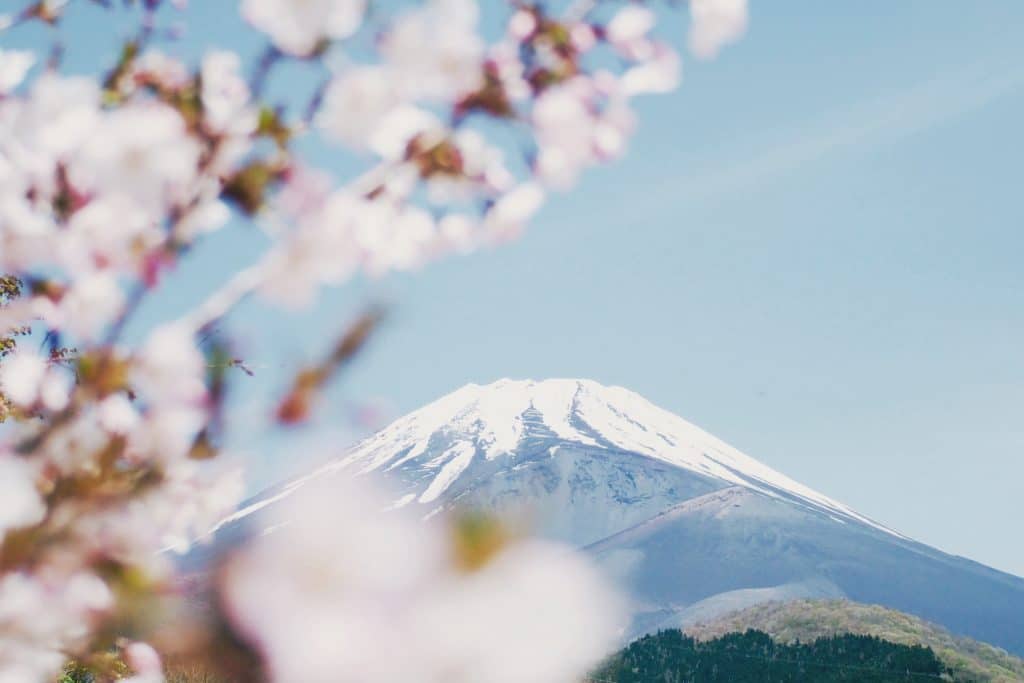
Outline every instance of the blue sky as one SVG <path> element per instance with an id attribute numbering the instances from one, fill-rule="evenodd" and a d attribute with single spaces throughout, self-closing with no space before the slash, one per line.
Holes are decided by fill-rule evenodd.
<path id="1" fill-rule="evenodd" d="M 233 317 L 230 327 L 246 337 L 243 350 L 258 372 L 238 398 L 235 424 L 247 434 L 239 445 L 262 456 L 252 484 L 257 487 L 308 462 L 311 441 L 280 450 L 281 437 L 248 429 L 288 370 L 315 355 L 367 299 L 389 301 L 393 314 L 376 342 L 340 384 L 319 419 L 318 443 L 340 450 L 353 433 L 346 425 L 351 401 L 382 398 L 397 416 L 471 381 L 486 382 L 503 377 L 585 377 L 630 388 L 799 480 L 921 541 L 1024 576 L 1020 521 L 1024 516 L 1024 204 L 1021 200 L 1024 100 L 1024 4 L 1007 1 L 798 2 L 794 0 L 754 0 L 748 37 L 712 62 L 687 61 L 680 91 L 639 103 L 640 127 L 627 160 L 587 175 L 574 192 L 553 199 L 521 240 L 500 249 L 441 261 L 421 271 L 334 290 L 309 314 L 282 316 L 254 304 Z M 182 309 L 229 264 L 245 265 L 259 254 L 259 243 L 239 226 L 216 238 L 217 258 L 198 256 L 182 268 L 180 285 L 149 307 L 151 320 Z M 251 52 L 257 45 L 239 39 L 231 3 L 193 1 L 186 49 L 195 54 L 222 38 Z M 69 51 L 69 67 L 86 69 L 110 51 L 111 26 L 89 13 L 67 27 L 90 32 L 81 52 Z M 351 164 L 317 148 L 312 157 L 343 175 Z M 684 17 L 670 14 L 662 33 L 684 36 Z M 274 333 L 259 343 L 253 335 L 270 327 Z M 20 39 L 40 45 L 41 34 Z"/>

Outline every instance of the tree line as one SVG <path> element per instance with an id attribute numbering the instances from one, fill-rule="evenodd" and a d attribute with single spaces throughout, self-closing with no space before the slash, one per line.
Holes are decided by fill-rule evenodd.
<path id="1" fill-rule="evenodd" d="M 639 638 L 605 662 L 591 677 L 592 683 L 696 683 L 726 681 L 733 683 L 778 683 L 852 681 L 860 683 L 886 683 L 902 681 L 954 680 L 930 647 L 893 643 L 874 636 L 847 634 L 819 638 L 809 643 L 796 642 L 791 644 L 776 642 L 765 632 L 749 629 L 744 632 L 731 633 L 711 640 L 699 641 L 678 630 L 668 630 Z"/>

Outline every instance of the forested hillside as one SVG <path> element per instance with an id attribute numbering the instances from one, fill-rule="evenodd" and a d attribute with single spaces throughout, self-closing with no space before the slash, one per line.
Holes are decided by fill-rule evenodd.
<path id="1" fill-rule="evenodd" d="M 733 633 L 702 642 L 677 630 L 664 631 L 636 640 L 604 664 L 590 679 L 594 683 L 693 683 L 716 682 L 743 683 L 779 683 L 853 681 L 860 683 L 892 683 L 900 681 L 954 680 L 930 648 L 897 644 L 876 637 L 847 634 L 821 638 L 809 643 L 780 644 L 765 633 L 751 629 L 741 633 Z"/>
<path id="2" fill-rule="evenodd" d="M 686 628 L 686 633 L 700 640 L 712 639 L 729 633 L 755 629 L 766 633 L 780 643 L 809 642 L 821 637 L 847 633 L 875 636 L 894 643 L 929 646 L 956 678 L 984 683 L 1007 683 L 1024 681 L 1024 661 L 992 645 L 952 634 L 945 629 L 914 616 L 878 605 L 867 605 L 845 600 L 797 600 L 785 602 L 770 602 L 735 612 L 709 622 Z"/>

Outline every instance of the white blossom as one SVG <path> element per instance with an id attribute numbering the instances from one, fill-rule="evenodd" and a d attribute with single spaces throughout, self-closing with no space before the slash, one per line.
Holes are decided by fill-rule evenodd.
<path id="1" fill-rule="evenodd" d="M 57 412 L 66 408 L 70 401 L 70 396 L 74 383 L 73 376 L 68 372 L 61 372 L 51 368 L 44 378 L 40 386 L 39 397 L 40 401 L 45 408 L 52 412 Z"/>
<path id="2" fill-rule="evenodd" d="M 139 351 L 133 364 L 131 377 L 143 407 L 140 419 L 128 434 L 127 457 L 136 462 L 157 461 L 168 467 L 175 467 L 187 456 L 196 436 L 206 420 L 205 360 L 202 354 L 196 346 L 190 329 L 182 323 L 168 323 L 154 330 Z M 122 407 L 105 426 L 112 431 L 118 426 L 119 418 L 127 418 Z"/>
<path id="3" fill-rule="evenodd" d="M 463 576 L 449 577 L 442 585 L 428 591 L 415 615 L 417 644 L 424 650 L 435 681 L 446 681 L 445 672 L 457 672 L 461 679 L 478 683 L 569 683 L 585 679 L 585 673 L 612 650 L 619 634 L 622 605 L 605 580 L 582 557 L 566 546 L 536 540 L 513 543 L 479 571 Z"/>
<path id="4" fill-rule="evenodd" d="M 201 95 L 204 119 L 207 125 L 215 132 L 248 135 L 254 131 L 256 126 L 256 113 L 248 107 L 250 95 L 248 85 L 240 73 L 241 63 L 240 58 L 234 52 L 223 50 L 209 52 L 203 59 L 201 69 Z"/>
<path id="5" fill-rule="evenodd" d="M 317 119 L 317 124 L 330 138 L 356 149 L 368 149 L 368 139 L 383 117 L 401 101 L 386 67 L 378 65 L 349 68 L 333 79 L 325 92 L 323 103 Z"/>
<path id="6" fill-rule="evenodd" d="M 215 231 L 226 225 L 231 217 L 231 210 L 225 202 L 217 198 L 209 198 L 201 201 L 191 210 L 187 212 L 177 224 L 175 233 L 178 238 L 185 242 L 191 242 L 201 235 Z"/>
<path id="7" fill-rule="evenodd" d="M 597 37 L 593 26 L 584 22 L 577 22 L 570 27 L 570 41 L 579 53 L 585 53 L 592 49 L 597 43 Z"/>
<path id="8" fill-rule="evenodd" d="M 537 174 L 544 181 L 560 189 L 566 189 L 574 183 L 583 166 L 591 162 L 593 154 L 591 135 L 591 113 L 586 101 L 577 88 L 566 85 L 549 88 L 536 101 L 533 112 L 533 119 L 539 146 L 537 162 Z"/>
<path id="9" fill-rule="evenodd" d="M 670 92 L 678 86 L 680 80 L 681 64 L 678 56 L 673 50 L 661 45 L 655 47 L 655 52 L 649 59 L 627 69 L 621 78 L 621 84 L 624 95 L 633 96 L 643 94 L 662 94 Z"/>
<path id="10" fill-rule="evenodd" d="M 94 270 L 97 264 L 127 272 L 133 272 L 138 266 L 140 254 L 159 244 L 162 238 L 162 232 L 154 219 L 126 194 L 119 192 L 114 192 L 95 198 L 73 213 L 56 244 L 57 250 L 56 255 L 61 265 L 72 273 L 88 273 Z"/>
<path id="11" fill-rule="evenodd" d="M 66 661 L 67 652 L 82 645 L 98 617 L 111 607 L 112 597 L 105 583 L 90 572 L 77 572 L 67 576 L 46 571 L 32 575 L 22 572 L 11 572 L 0 576 L 0 681 L 31 683 L 55 680 L 60 669 Z"/>
<path id="12" fill-rule="evenodd" d="M 0 49 L 0 97 L 12 91 L 20 84 L 35 61 L 35 55 L 28 51 Z"/>
<path id="13" fill-rule="evenodd" d="M 508 21 L 507 30 L 508 35 L 517 42 L 521 42 L 533 34 L 538 25 L 534 13 L 524 9 L 517 9 L 511 16 Z"/>
<path id="14" fill-rule="evenodd" d="M 52 241 L 56 227 L 54 220 L 47 210 L 39 211 L 34 204 L 22 193 L 18 192 L 9 184 L 6 188 L 0 188 L 0 262 L 7 272 L 22 272 L 32 264 L 44 264 L 51 260 L 54 253 Z"/>
<path id="15" fill-rule="evenodd" d="M 35 472 L 28 462 L 12 454 L 0 452 L 0 543 L 8 530 L 33 525 L 43 520 L 46 510 L 43 501 L 35 486 Z"/>
<path id="16" fill-rule="evenodd" d="M 159 327 L 151 333 L 140 350 L 133 368 L 133 382 L 143 399 L 151 406 L 178 405 L 194 405 L 201 401 L 205 395 L 204 377 L 205 365 L 203 356 L 195 344 L 192 331 L 183 324 L 169 323 Z"/>
<path id="17" fill-rule="evenodd" d="M 99 270 L 87 274 L 75 280 L 62 298 L 59 305 L 59 327 L 80 339 L 92 341 L 116 318 L 124 305 L 125 297 L 115 275 L 110 270 Z"/>
<path id="18" fill-rule="evenodd" d="M 368 146 L 384 160 L 395 161 L 403 158 L 409 142 L 416 136 L 426 133 L 432 133 L 434 137 L 443 137 L 444 130 L 437 116 L 421 108 L 409 105 L 403 105 L 390 110 L 378 123 L 369 135 Z"/>
<path id="19" fill-rule="evenodd" d="M 394 69 L 393 78 L 397 78 L 399 86 L 410 98 L 449 99 L 476 89 L 482 81 L 482 58 L 484 54 L 484 44 L 476 29 L 479 11 L 476 0 L 429 0 L 424 5 L 400 16 L 385 35 L 380 49 L 383 57 Z"/>
<path id="20" fill-rule="evenodd" d="M 157 81 L 161 86 L 172 89 L 180 89 L 189 85 L 190 75 L 186 65 L 179 60 L 158 50 L 151 49 L 143 53 L 135 62 L 132 67 L 134 74 L 140 76 Z"/>
<path id="21" fill-rule="evenodd" d="M 369 223 L 360 226 L 361 230 L 357 234 L 357 243 L 364 256 L 364 266 L 370 274 L 382 274 L 391 270 L 410 270 L 423 264 L 430 255 L 435 242 L 436 230 L 435 223 L 430 213 L 423 209 L 407 205 L 395 211 L 391 218 L 377 225 Z"/>
<path id="22" fill-rule="evenodd" d="M 735 42 L 745 33 L 748 22 L 748 7 L 747 0 L 690 0 L 690 9 L 692 22 L 688 40 L 691 51 L 699 58 L 708 59 L 715 57 L 725 45 Z"/>
<path id="23" fill-rule="evenodd" d="M 163 546 L 180 553 L 186 552 L 195 540 L 204 537 L 209 540 L 205 533 L 236 508 L 245 490 L 243 474 L 240 468 L 230 467 L 219 472 L 206 472 L 195 462 L 178 462 L 167 472 L 168 484 L 163 490 L 145 498 L 141 503 L 147 508 L 142 512 L 150 518 L 149 524 L 151 533 L 155 531 Z M 154 510 L 162 511 L 167 515 L 163 518 L 154 514 Z M 139 548 L 140 542 L 136 541 L 131 545 Z"/>
<path id="24" fill-rule="evenodd" d="M 489 61 L 494 69 L 503 89 L 510 101 L 517 102 L 527 101 L 532 93 L 532 88 L 525 78 L 525 68 L 520 58 L 519 51 L 519 42 L 504 40 L 492 45 L 488 53 Z"/>
<path id="25" fill-rule="evenodd" d="M 491 208 L 485 218 L 484 227 L 490 238 L 496 241 L 505 241 L 518 235 L 523 229 L 526 223 L 539 209 L 543 203 L 545 194 L 540 185 L 534 182 L 526 182 L 514 188 L 499 199 Z"/>
<path id="26" fill-rule="evenodd" d="M 169 571 L 169 557 L 157 554 L 162 551 L 185 552 L 212 527 L 236 507 L 245 488 L 239 469 L 227 469 L 221 472 L 204 470 L 198 463 L 186 460 L 174 463 L 164 469 L 161 487 L 152 487 L 121 505 L 98 511 L 82 517 L 76 525 L 77 543 L 84 552 L 113 558 L 126 563 L 146 568 L 158 575 Z"/>
<path id="27" fill-rule="evenodd" d="M 103 429 L 112 434 L 124 435 L 131 432 L 135 426 L 139 423 L 140 417 L 127 395 L 123 392 L 117 392 L 103 399 L 98 405 L 98 420 Z"/>
<path id="28" fill-rule="evenodd" d="M 45 447 L 39 454 L 39 459 L 44 462 L 49 469 L 62 474 L 74 474 L 89 470 L 95 466 L 94 458 L 109 442 L 109 435 L 101 429 L 97 419 L 95 406 L 91 405 L 69 420 L 63 429 L 57 430 L 46 442 Z"/>
<path id="29" fill-rule="evenodd" d="M 337 191 L 329 196 L 303 206 L 296 228 L 283 239 L 283 243 L 272 255 L 266 265 L 266 274 L 261 290 L 266 299 L 291 307 L 301 307 L 309 304 L 320 286 L 326 284 L 337 284 L 349 278 L 359 268 L 354 239 L 354 224 L 368 219 L 364 214 L 373 208 L 372 203 L 345 191 Z M 288 195 L 297 199 L 298 190 Z M 301 182 L 303 175 L 294 180 Z"/>
<path id="30" fill-rule="evenodd" d="M 325 199 L 319 207 L 306 207 L 295 229 L 282 239 L 282 244 L 265 264 L 266 276 L 260 291 L 267 299 L 289 307 L 303 307 L 311 302 L 320 286 L 341 284 L 360 271 L 374 275 L 417 268 L 433 258 L 450 244 L 439 232 L 437 223 L 429 212 L 412 204 L 385 198 L 369 199 L 346 190 L 338 190 Z"/>
<path id="31" fill-rule="evenodd" d="M 318 683 L 355 681 L 439 683 L 454 679 L 486 683 L 567 683 L 574 681 L 599 659 L 614 640 L 619 606 L 606 584 L 588 564 L 569 549 L 544 543 L 513 544 L 475 573 L 456 567 L 445 526 L 438 517 L 423 521 L 397 510 L 384 512 L 388 502 L 366 481 L 346 482 L 341 475 L 326 485 L 284 500 L 272 521 L 273 532 L 260 538 L 229 564 L 222 589 L 235 627 L 264 654 L 273 680 L 279 683 Z M 382 657 L 379 648 L 382 642 L 401 642 L 403 646 Z"/>
<path id="32" fill-rule="evenodd" d="M 625 150 L 625 141 L 633 126 L 633 116 L 617 79 L 609 73 L 599 73 L 593 78 L 577 77 L 545 91 L 535 102 L 532 118 L 539 149 L 536 165 L 536 173 L 543 182 L 557 189 L 567 189 L 574 184 L 580 172 L 589 165 L 619 156 Z"/>
<path id="33" fill-rule="evenodd" d="M 164 679 L 162 662 L 160 656 L 152 646 L 143 642 L 132 642 L 124 648 L 123 652 L 125 661 L 135 674 L 120 681 L 122 683 L 163 683 Z"/>
<path id="34" fill-rule="evenodd" d="M 47 361 L 39 355 L 28 350 L 20 349 L 0 363 L 0 389 L 8 399 L 17 405 L 24 407 L 31 406 L 37 400 L 40 387 L 48 371 Z"/>
<path id="35" fill-rule="evenodd" d="M 263 651 L 275 682 L 313 683 L 350 680 L 397 681 L 396 674 L 408 675 L 408 680 L 430 680 L 401 657 L 378 657 L 376 649 L 380 642 L 404 640 L 401 613 L 412 606 L 432 575 L 440 570 L 447 552 L 445 537 L 435 524 L 410 524 L 398 516 L 379 514 L 387 502 L 367 486 L 341 483 L 338 487 L 324 488 L 287 499 L 271 522 L 279 529 L 259 539 L 229 565 L 223 590 L 234 627 Z"/>
<path id="36" fill-rule="evenodd" d="M 48 410 L 57 411 L 65 408 L 72 386 L 71 377 L 59 368 L 50 364 L 46 358 L 30 350 L 20 348 L 0 363 L 0 388 L 6 397 L 15 404 L 24 408 L 29 408 L 39 403 Z"/>
<path id="37" fill-rule="evenodd" d="M 146 102 L 121 107 L 105 113 L 98 127 L 69 165 L 69 175 L 77 188 L 98 193 L 117 193 L 125 195 L 144 209 L 159 215 L 187 199 L 194 188 L 200 152 L 198 142 L 188 134 L 183 119 L 176 111 L 163 104 Z"/>
<path id="38" fill-rule="evenodd" d="M 0 104 L 0 158 L 5 158 L 12 168 L 16 169 L 21 182 L 32 186 L 40 196 L 41 203 L 52 196 L 56 190 L 55 171 L 57 163 L 68 161 L 73 153 L 92 137 L 93 132 L 100 119 L 100 91 L 96 81 L 86 77 L 63 77 L 50 72 L 46 72 L 33 82 L 27 98 L 6 100 Z"/>
<path id="39" fill-rule="evenodd" d="M 609 40 L 614 47 L 626 52 L 630 51 L 637 42 L 645 41 L 648 33 L 655 26 L 655 16 L 652 10 L 644 6 L 633 4 L 628 4 L 618 11 L 606 26 L 606 32 Z"/>
<path id="40" fill-rule="evenodd" d="M 284 52 L 301 56 L 310 54 L 321 40 L 346 38 L 357 31 L 362 21 L 366 6 L 366 0 L 243 0 L 241 10 L 243 17 L 257 29 L 267 34 L 276 47 Z"/>

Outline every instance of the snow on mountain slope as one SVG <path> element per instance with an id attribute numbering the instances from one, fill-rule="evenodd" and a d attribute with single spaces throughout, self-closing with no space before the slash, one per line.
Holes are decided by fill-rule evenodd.
<path id="1" fill-rule="evenodd" d="M 632 391 L 619 387 L 606 387 L 590 380 L 552 379 L 541 381 L 504 379 L 489 385 L 470 384 L 400 419 L 357 446 L 346 455 L 314 474 L 322 474 L 344 467 L 361 472 L 389 472 L 413 462 L 432 475 L 426 487 L 414 499 L 425 505 L 436 501 L 479 459 L 490 461 L 515 455 L 528 441 L 542 439 L 552 442 L 621 451 L 648 457 L 727 484 L 737 484 L 776 497 L 782 495 L 809 506 L 896 534 L 845 506 L 797 482 L 751 458 L 681 418 L 658 407 Z"/>
<path id="2" fill-rule="evenodd" d="M 486 386 L 468 385 L 400 419 L 317 470 L 264 492 L 220 525 L 215 541 L 229 544 L 268 529 L 265 513 L 286 496 L 300 496 L 310 482 L 354 473 L 377 476 L 394 491 L 393 504 L 426 517 L 456 508 L 476 508 L 501 515 L 514 525 L 521 521 L 533 533 L 582 547 L 630 596 L 632 620 L 627 635 L 636 635 L 764 600 L 839 595 L 898 608 L 1020 653 L 1024 647 L 1024 581 L 917 543 L 786 477 L 630 391 L 583 380 L 501 381 Z M 209 558 L 202 546 L 186 557 L 186 565 L 201 570 Z"/>

